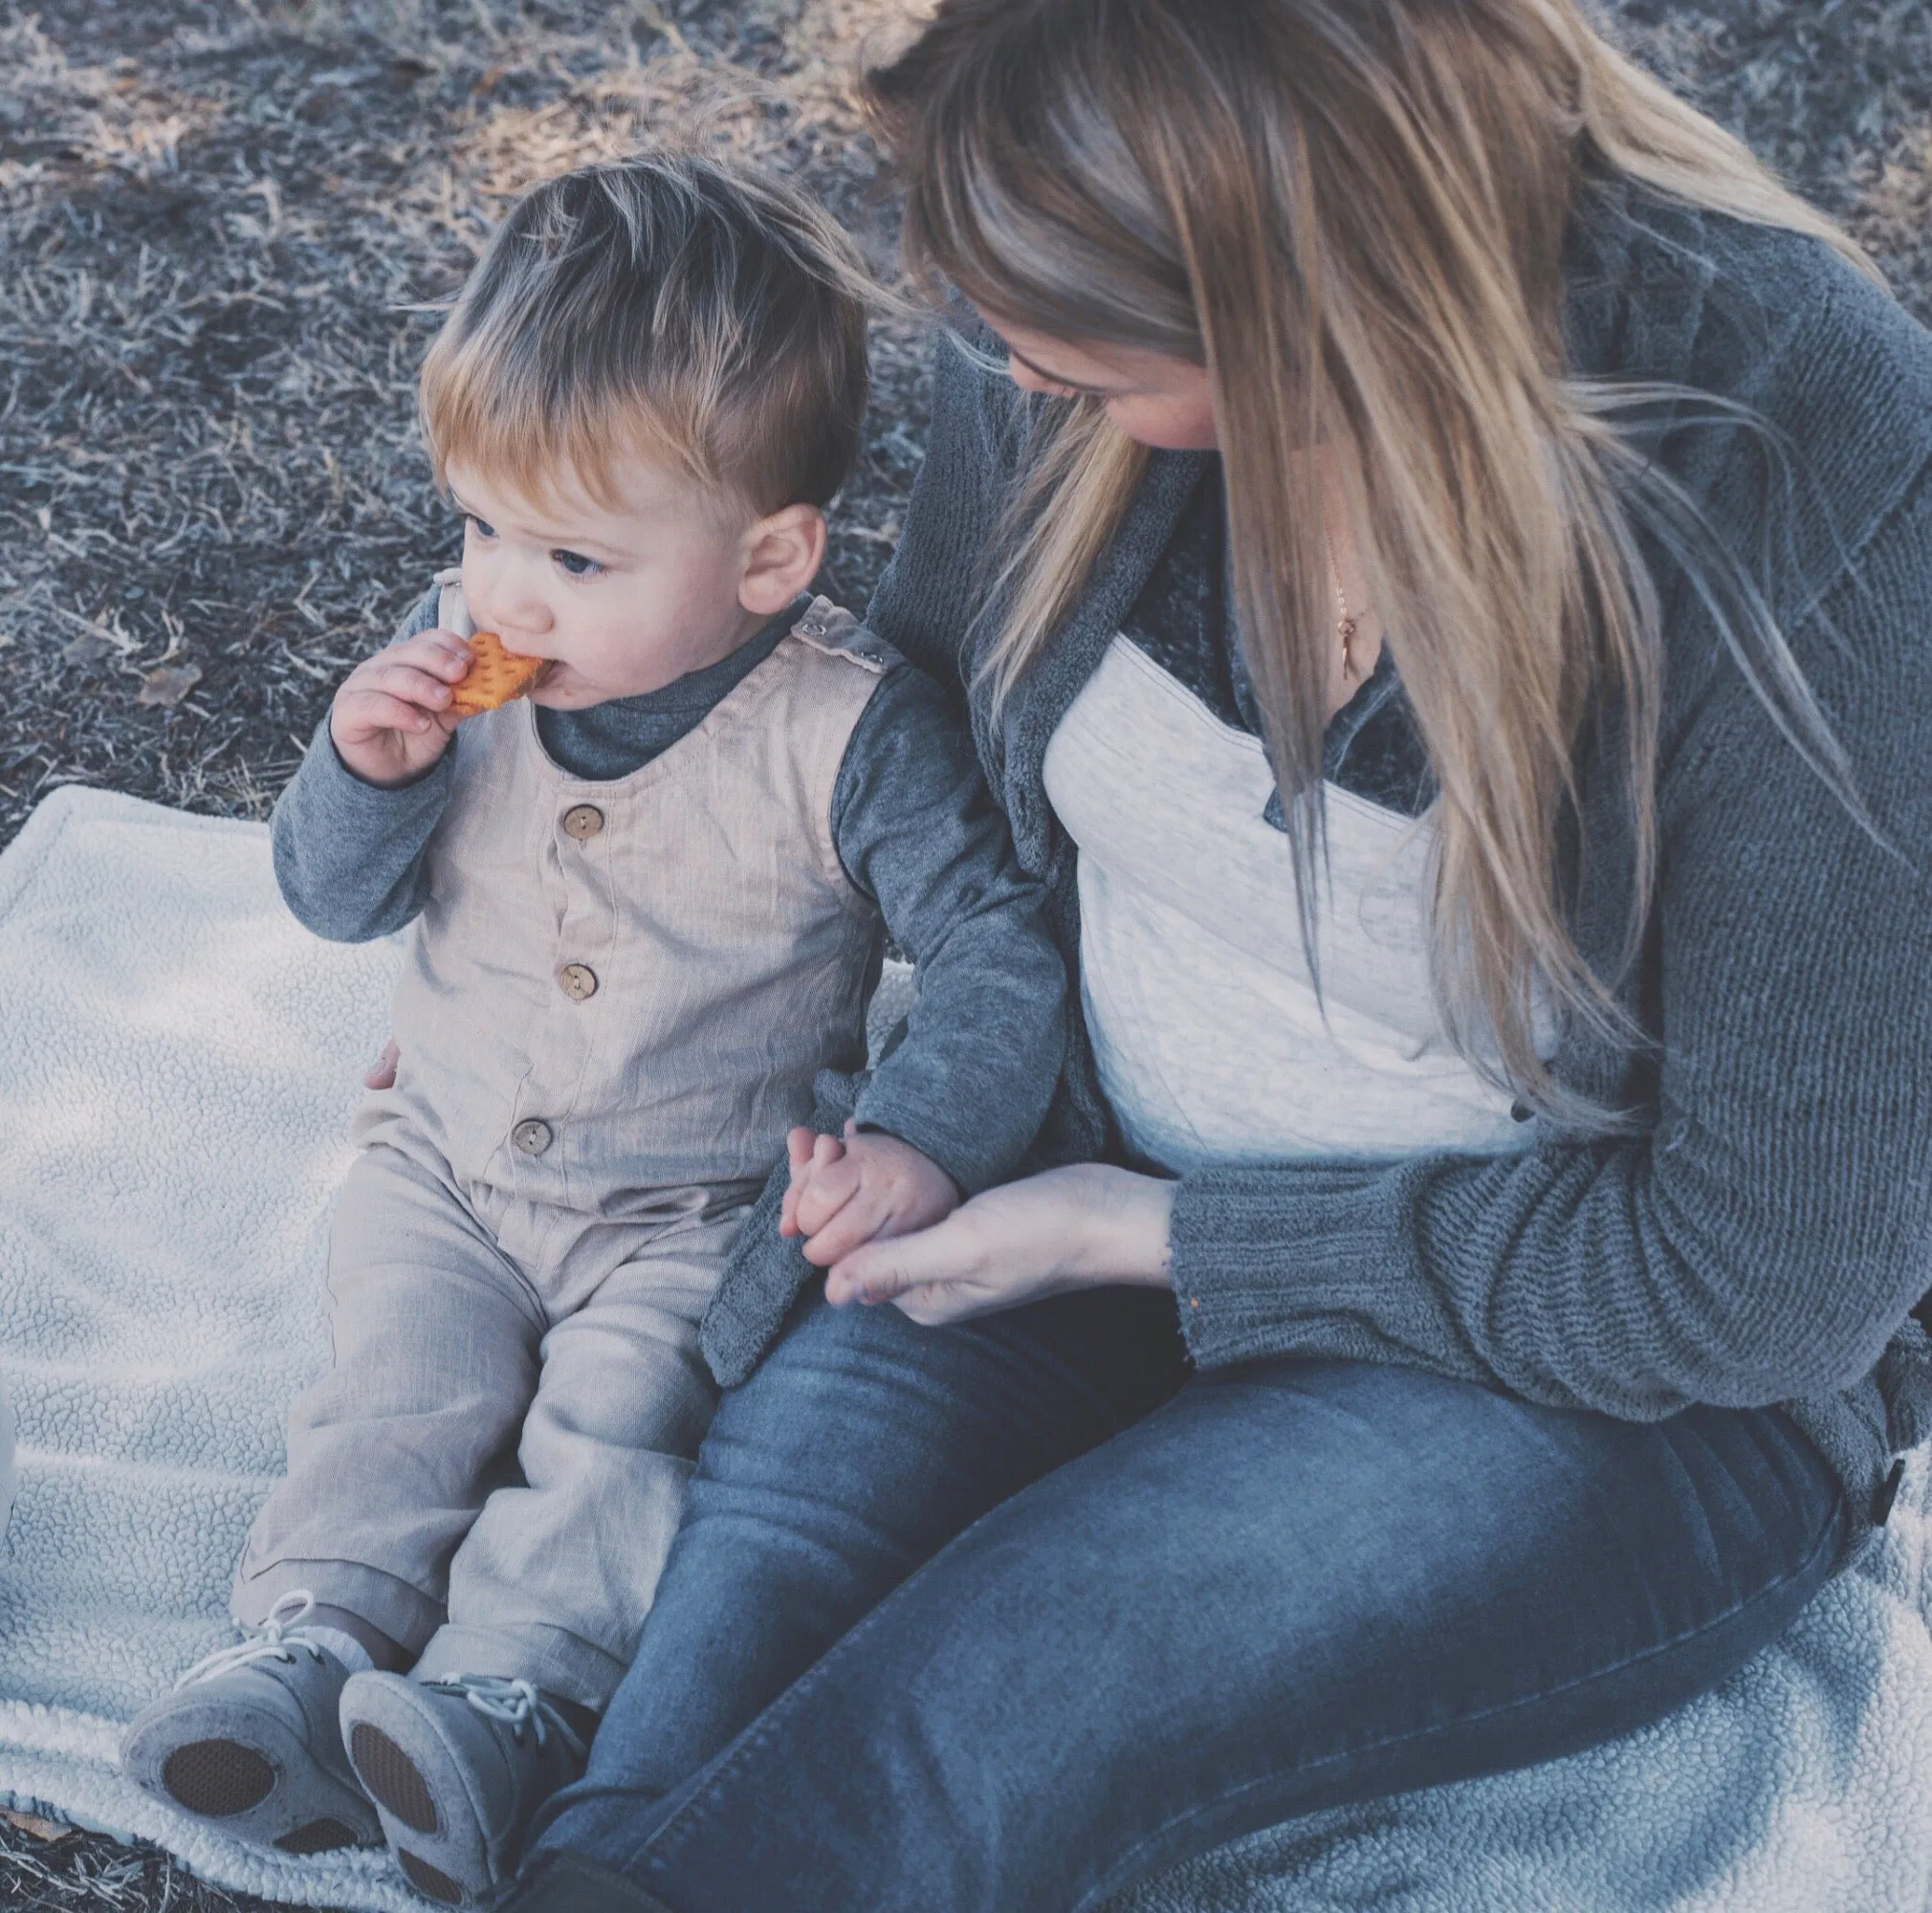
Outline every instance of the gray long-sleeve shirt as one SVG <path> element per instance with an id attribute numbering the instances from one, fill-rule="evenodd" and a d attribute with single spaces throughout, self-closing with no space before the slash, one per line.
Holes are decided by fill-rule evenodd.
<path id="1" fill-rule="evenodd" d="M 1043 924 L 1041 888 L 1018 869 L 1004 822 L 979 776 L 964 719 L 929 676 L 898 663 L 887 670 L 852 734 L 834 787 L 831 825 L 842 866 L 918 969 L 919 993 L 903 1039 L 868 1081 L 854 1111 L 860 1123 L 910 1141 L 970 1193 L 1009 1176 L 1038 1131 L 1061 1066 L 1065 1041 L 1065 968 Z M 276 879 L 292 911 L 311 931 L 337 941 L 365 941 L 403 927 L 422 910 L 428 891 L 428 845 L 450 802 L 461 729 L 435 768 L 410 785 L 383 789 L 355 777 L 336 753 L 324 719 L 302 765 L 273 812 Z M 774 649 L 802 610 L 801 600 L 724 661 L 648 694 L 571 712 L 538 709 L 538 731 L 545 749 L 571 776 L 605 781 L 627 776 L 685 736 Z M 434 627 L 437 596 L 432 590 L 402 624 L 398 639 Z"/>

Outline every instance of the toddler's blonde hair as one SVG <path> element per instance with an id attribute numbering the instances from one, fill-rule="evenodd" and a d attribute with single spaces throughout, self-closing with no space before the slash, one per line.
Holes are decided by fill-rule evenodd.
<path id="1" fill-rule="evenodd" d="M 639 455 L 682 473 L 702 489 L 766 514 L 796 502 L 827 505 L 857 458 L 867 391 L 866 327 L 872 284 L 849 237 L 803 194 L 774 179 L 692 153 L 664 150 L 568 173 L 537 186 L 515 204 L 458 297 L 422 368 L 419 412 L 440 486 L 451 461 L 506 477 L 523 496 L 538 496 L 572 478 L 601 503 L 614 503 L 618 463 Z"/>

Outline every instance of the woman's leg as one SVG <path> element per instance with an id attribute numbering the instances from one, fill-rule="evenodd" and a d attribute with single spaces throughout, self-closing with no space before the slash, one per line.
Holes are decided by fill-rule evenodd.
<path id="1" fill-rule="evenodd" d="M 541 1855 L 507 1908 L 659 1907 L 681 1913 L 867 1908 L 868 1913 L 1070 1913 L 1211 1844 L 1317 1807 L 1552 1758 L 1636 1727 L 1708 1687 L 1782 1631 L 1827 1576 L 1841 1539 L 1841 1495 L 1819 1457 L 1779 1413 L 1697 1410 L 1653 1426 L 1538 1408 L 1468 1385 L 1393 1367 L 1276 1361 L 1207 1377 L 1102 1448 L 1030 1487 L 956 1540 L 849 1633 L 721 1755 L 670 1798 L 606 1818 L 575 1855 Z"/>
<path id="2" fill-rule="evenodd" d="M 696 1771 L 899 1582 L 973 1521 L 1051 1469 L 1107 1440 L 1172 1395 L 1186 1374 L 1169 1296 L 1120 1289 L 1067 1297 L 946 1330 L 919 1328 L 893 1308 L 832 1309 L 816 1289 L 795 1310 L 781 1338 L 746 1384 L 726 1394 L 700 1449 L 684 1513 L 633 1661 L 601 1726 L 583 1782 L 555 1798 L 544 1816 L 546 1845 L 592 1845 Z"/>

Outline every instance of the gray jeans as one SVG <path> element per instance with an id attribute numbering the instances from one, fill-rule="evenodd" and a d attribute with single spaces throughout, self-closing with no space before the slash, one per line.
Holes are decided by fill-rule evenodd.
<path id="1" fill-rule="evenodd" d="M 697 1326 L 745 1211 L 742 1190 L 671 1192 L 648 1214 L 614 1221 L 511 1199 L 485 1189 L 460 1192 L 420 1161 L 380 1145 L 362 1154 L 346 1178 L 335 1218 L 329 1264 L 331 1368 L 292 1408 L 287 1473 L 257 1515 L 233 1588 L 235 1619 L 259 1624 L 279 1596 L 296 1587 L 363 1618 L 416 1655 L 427 1677 L 470 1672 L 529 1679 L 553 1693 L 601 1708 L 626 1669 L 680 1516 L 690 1468 L 716 1398 L 696 1346 Z"/>

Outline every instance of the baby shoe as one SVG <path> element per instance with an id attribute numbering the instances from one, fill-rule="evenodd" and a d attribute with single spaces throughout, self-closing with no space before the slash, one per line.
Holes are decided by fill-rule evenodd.
<path id="1" fill-rule="evenodd" d="M 584 1745 L 532 1682 L 472 1675 L 428 1682 L 382 1673 L 360 1673 L 347 1682 L 340 1699 L 341 1734 L 357 1775 L 380 1811 L 383 1833 L 410 1883 L 427 1898 L 448 1905 L 473 1904 L 495 1883 L 513 1871 L 522 1838 L 538 1805 L 581 1773 L 587 1754 Z"/>
<path id="2" fill-rule="evenodd" d="M 264 1624 L 237 1645 L 212 1653 L 183 1675 L 172 1691 L 139 1713 L 123 1732 L 120 1751 L 122 1770 L 144 1792 L 215 1824 L 232 1837 L 301 1855 L 382 1841 L 380 1818 L 353 1774 L 341 1745 L 337 1710 L 350 1671 L 333 1654 L 302 1633 L 301 1622 L 316 1606 L 311 1594 L 294 1591 L 278 1599 Z"/>

